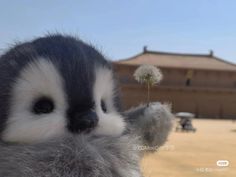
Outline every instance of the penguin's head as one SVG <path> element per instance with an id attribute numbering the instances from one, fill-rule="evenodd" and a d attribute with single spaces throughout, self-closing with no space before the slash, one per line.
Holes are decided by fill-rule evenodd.
<path id="1" fill-rule="evenodd" d="M 28 42 L 17 45 L 1 56 L 0 61 L 0 133 L 2 141 L 13 142 L 25 142 L 27 143 L 44 141 L 51 138 L 63 136 L 68 133 L 76 134 L 81 133 L 88 134 L 117 136 L 121 135 L 125 128 L 125 124 L 124 119 L 119 112 L 119 98 L 116 92 L 116 85 L 111 65 L 97 50 L 78 39 L 70 36 L 56 35 L 51 35 Z"/>

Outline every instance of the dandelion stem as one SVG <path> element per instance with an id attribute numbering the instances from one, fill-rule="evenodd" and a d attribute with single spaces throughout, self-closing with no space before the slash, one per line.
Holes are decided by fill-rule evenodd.
<path id="1" fill-rule="evenodd" d="M 147 96 L 147 106 L 149 106 L 150 100 L 150 84 L 151 83 L 147 82 L 147 86 L 148 92 L 147 90 L 148 95 Z"/>

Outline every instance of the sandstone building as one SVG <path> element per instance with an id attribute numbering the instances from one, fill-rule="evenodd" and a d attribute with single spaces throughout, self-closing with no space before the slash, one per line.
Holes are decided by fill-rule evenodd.
<path id="1" fill-rule="evenodd" d="M 154 86 L 151 90 L 151 100 L 154 101 L 168 102 L 172 103 L 173 111 L 176 112 L 193 112 L 197 117 L 214 118 L 236 118 L 236 65 L 223 60 L 217 57 L 211 52 L 208 54 L 187 54 L 163 52 L 149 51 L 145 48 L 143 52 L 130 58 L 114 62 L 114 68 L 120 81 L 122 92 L 122 99 L 126 108 L 139 104 L 141 102 L 145 103 L 147 91 L 145 85 L 141 85 L 134 80 L 133 74 L 136 68 L 142 64 L 151 64 L 157 66 L 163 71 L 164 78 L 160 85 Z"/>

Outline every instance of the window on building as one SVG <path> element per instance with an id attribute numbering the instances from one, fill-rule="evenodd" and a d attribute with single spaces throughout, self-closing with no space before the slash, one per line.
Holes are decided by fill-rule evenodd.
<path id="1" fill-rule="evenodd" d="M 189 77 L 186 81 L 185 85 L 188 86 L 192 85 L 191 84 L 191 79 Z"/>
<path id="2" fill-rule="evenodd" d="M 188 70 L 186 74 L 186 79 L 185 86 L 191 86 L 191 81 L 193 77 L 193 70 Z"/>

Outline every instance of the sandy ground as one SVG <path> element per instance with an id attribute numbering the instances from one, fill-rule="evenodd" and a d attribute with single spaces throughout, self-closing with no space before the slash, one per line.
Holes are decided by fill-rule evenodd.
<path id="1" fill-rule="evenodd" d="M 236 177 L 236 124 L 231 121 L 215 120 L 194 120 L 193 124 L 197 129 L 197 133 L 192 133 L 174 132 L 170 135 L 169 139 L 165 145 L 155 154 L 151 154 L 145 157 L 142 162 L 142 166 L 143 172 L 145 177 L 214 177 Z M 229 160 L 229 167 L 218 167 L 215 163 L 219 160 Z"/>

